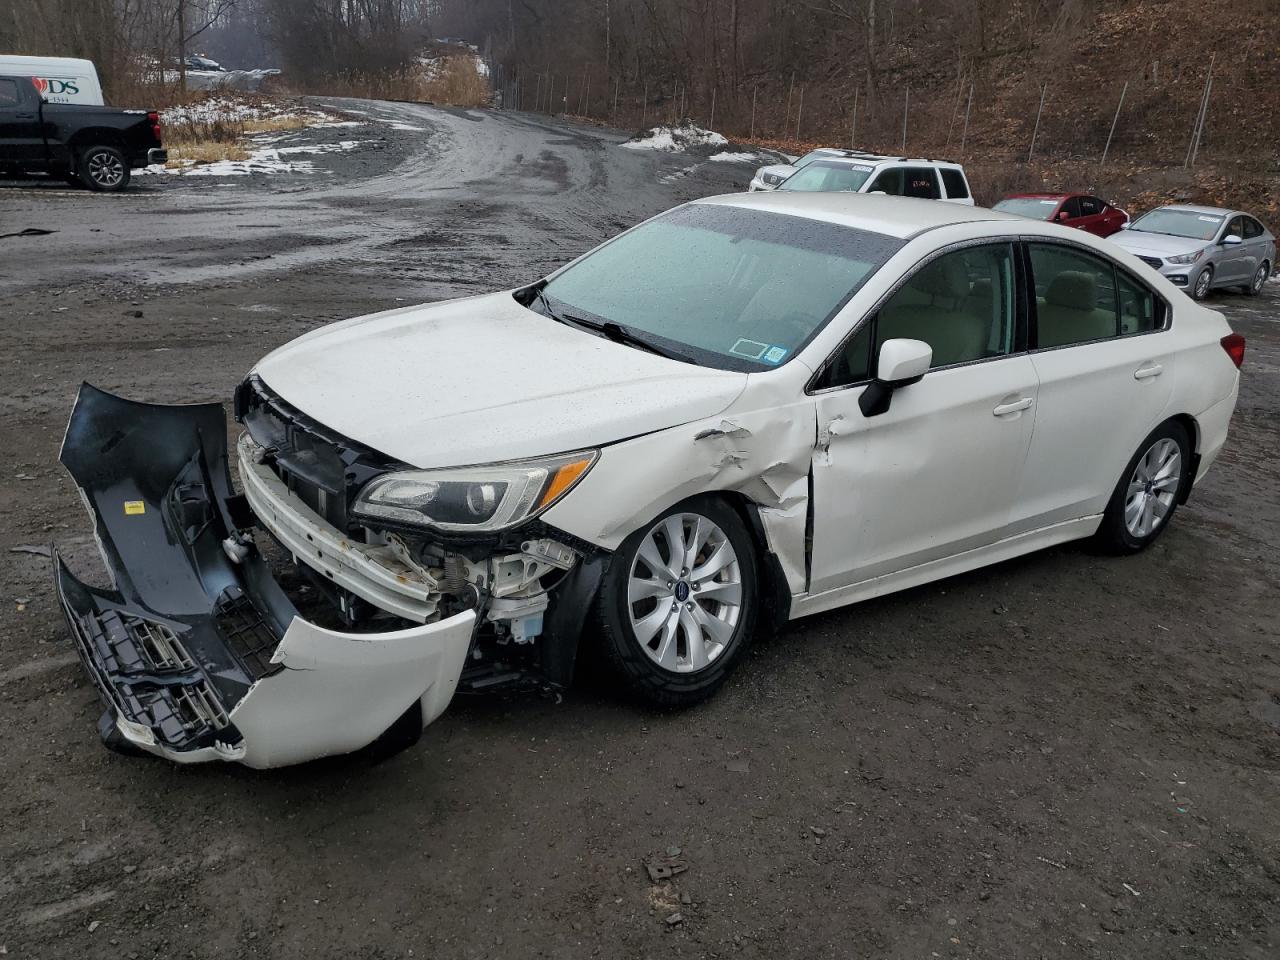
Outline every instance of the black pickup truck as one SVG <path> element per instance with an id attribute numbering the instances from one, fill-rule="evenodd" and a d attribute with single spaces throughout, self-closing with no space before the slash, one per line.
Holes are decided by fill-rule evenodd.
<path id="1" fill-rule="evenodd" d="M 43 172 L 81 183 L 96 191 L 120 191 L 129 184 L 131 169 L 166 161 L 166 151 L 162 149 L 159 114 L 153 112 L 89 105 L 49 103 L 40 94 L 38 77 L 0 76 L 0 174 Z"/>

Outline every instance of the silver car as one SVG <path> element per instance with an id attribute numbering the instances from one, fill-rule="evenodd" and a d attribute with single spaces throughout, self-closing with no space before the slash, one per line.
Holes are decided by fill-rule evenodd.
<path id="1" fill-rule="evenodd" d="M 1110 239 L 1154 268 L 1197 300 L 1203 299 L 1212 288 L 1239 288 L 1249 295 L 1257 295 L 1271 274 L 1276 262 L 1275 237 L 1256 217 L 1240 211 L 1205 206 L 1171 205 L 1155 209 L 1134 220 Z"/>

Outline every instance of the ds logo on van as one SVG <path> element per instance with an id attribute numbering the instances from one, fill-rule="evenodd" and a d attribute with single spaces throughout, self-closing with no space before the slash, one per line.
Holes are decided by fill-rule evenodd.
<path id="1" fill-rule="evenodd" d="M 72 79 L 33 77 L 33 83 L 37 90 L 43 95 L 57 96 L 62 95 L 76 95 L 80 94 L 77 81 Z"/>

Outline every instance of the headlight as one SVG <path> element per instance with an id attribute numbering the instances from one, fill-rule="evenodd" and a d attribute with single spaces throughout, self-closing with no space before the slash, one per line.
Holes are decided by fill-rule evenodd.
<path id="1" fill-rule="evenodd" d="M 1192 253 L 1175 256 L 1171 256 L 1166 258 L 1169 263 L 1182 265 L 1196 263 L 1203 255 L 1205 250 L 1201 249 Z"/>
<path id="2" fill-rule="evenodd" d="M 370 522 L 389 521 L 447 531 L 490 532 L 507 529 L 542 512 L 565 495 L 590 468 L 598 456 L 597 450 L 580 452 L 530 461 L 482 466 L 396 472 L 372 479 L 360 492 L 352 508 L 352 515 Z"/>

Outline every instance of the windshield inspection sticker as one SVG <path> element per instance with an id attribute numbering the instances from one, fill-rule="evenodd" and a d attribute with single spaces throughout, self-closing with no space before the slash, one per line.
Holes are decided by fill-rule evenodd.
<path id="1" fill-rule="evenodd" d="M 770 345 L 749 339 L 739 339 L 730 350 L 731 354 L 754 360 L 760 360 L 766 351 L 770 349 Z"/>
<path id="2" fill-rule="evenodd" d="M 1209 216 L 1201 215 L 1197 218 L 1201 221 L 1209 223 L 1216 223 L 1220 222 L 1220 218 Z"/>
<path id="3" fill-rule="evenodd" d="M 762 358 L 765 362 L 776 365 L 781 362 L 788 352 L 788 349 L 782 346 L 771 346 L 764 354 Z"/>

